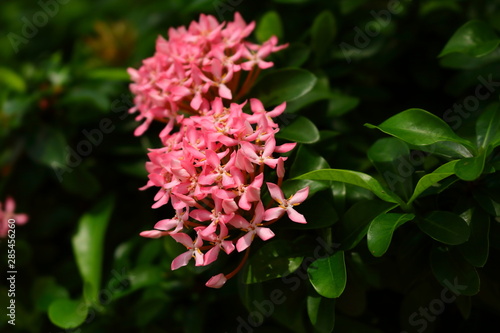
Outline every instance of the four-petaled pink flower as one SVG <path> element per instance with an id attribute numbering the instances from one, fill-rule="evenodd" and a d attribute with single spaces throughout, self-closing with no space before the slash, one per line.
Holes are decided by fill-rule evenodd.
<path id="1" fill-rule="evenodd" d="M 275 184 L 267 182 L 267 185 L 272 198 L 280 205 L 277 207 L 271 208 L 266 211 L 264 215 L 264 220 L 268 221 L 280 218 L 285 212 L 287 213 L 289 218 L 293 221 L 299 223 L 307 223 L 305 217 L 294 209 L 294 206 L 296 206 L 303 202 L 307 198 L 309 191 L 309 187 L 304 188 L 298 191 L 288 199 L 285 199 L 284 195 L 281 189 Z"/>
<path id="2" fill-rule="evenodd" d="M 3 210 L 2 204 L 0 201 L 0 238 L 6 238 L 8 233 L 9 227 L 9 220 L 11 219 L 15 220 L 15 225 L 21 225 L 25 224 L 28 220 L 28 215 L 24 214 L 15 213 L 15 207 L 16 205 L 14 199 L 11 197 L 7 197 L 5 201 L 5 209 Z"/>

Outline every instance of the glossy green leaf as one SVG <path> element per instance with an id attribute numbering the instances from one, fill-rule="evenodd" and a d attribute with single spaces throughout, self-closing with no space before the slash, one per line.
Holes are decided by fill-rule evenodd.
<path id="1" fill-rule="evenodd" d="M 321 333 L 329 333 L 333 330 L 335 323 L 335 299 L 326 298 L 314 293 L 314 295 L 309 295 L 307 298 L 307 310 L 309 318 L 316 332 Z"/>
<path id="2" fill-rule="evenodd" d="M 468 224 L 459 216 L 453 213 L 446 211 L 434 211 L 418 222 L 417 224 L 421 230 L 434 239 L 445 244 L 452 245 L 457 245 L 465 242 L 469 239 L 470 231 Z"/>
<path id="3" fill-rule="evenodd" d="M 324 169 L 306 173 L 295 178 L 296 179 L 326 180 L 338 181 L 362 187 L 369 190 L 381 199 L 388 202 L 397 203 L 402 203 L 402 200 L 397 195 L 386 189 L 374 178 L 366 174 L 359 172 L 349 170 L 333 169 Z"/>
<path id="4" fill-rule="evenodd" d="M 277 138 L 279 138 L 300 143 L 308 143 L 308 144 L 316 142 L 320 139 L 319 131 L 318 130 L 314 123 L 305 117 L 299 116 L 292 121 L 292 122 L 281 129 L 276 135 Z"/>
<path id="5" fill-rule="evenodd" d="M 357 202 L 348 209 L 341 219 L 339 228 L 336 235 L 336 240 L 340 245 L 340 249 L 345 250 L 349 250 L 355 247 L 366 235 L 370 224 L 374 218 L 381 214 L 386 213 L 398 206 L 396 204 L 375 200 L 370 200 L 368 201 L 361 201 Z"/>
<path id="6" fill-rule="evenodd" d="M 282 239 L 267 242 L 267 243 L 251 256 L 242 274 L 245 276 L 244 282 L 248 284 L 257 283 L 285 276 L 293 272 L 301 265 L 303 258 L 293 247 L 289 242 Z"/>
<path id="7" fill-rule="evenodd" d="M 289 47 L 281 51 L 277 56 L 279 56 L 283 67 L 300 67 L 308 60 L 311 53 L 310 47 L 303 43 L 298 42 L 294 43 L 290 43 Z M 288 108 L 288 103 L 287 106 L 287 112 L 292 112 Z"/>
<path id="8" fill-rule="evenodd" d="M 73 250 L 80 274 L 84 283 L 84 295 L 87 301 L 94 302 L 98 299 L 98 295 L 100 290 L 102 265 L 104 250 L 103 251 L 105 233 L 113 210 L 114 202 L 114 198 L 108 196 L 100 201 L 91 209 L 80 218 L 77 232 L 72 238 L 72 244 Z"/>
<path id="9" fill-rule="evenodd" d="M 403 224 L 414 219 L 415 215 L 413 214 L 385 213 L 376 217 L 370 224 L 367 234 L 367 242 L 370 252 L 376 257 L 382 256 L 387 250 L 391 242 L 394 231 Z"/>
<path id="10" fill-rule="evenodd" d="M 281 104 L 283 102 L 291 101 L 304 95 L 314 87 L 317 79 L 312 73 L 303 69 L 289 68 L 274 71 L 266 75 L 263 75 L 250 94 L 252 96 L 261 100 L 264 105 L 269 106 Z"/>
<path id="11" fill-rule="evenodd" d="M 469 240 L 457 247 L 459 251 L 468 262 L 477 267 L 482 267 L 486 264 L 489 252 L 489 240 L 490 218 L 482 209 L 476 208 L 472 215 L 470 226 L 471 231 Z"/>
<path id="12" fill-rule="evenodd" d="M 286 111 L 288 113 L 293 113 L 299 111 L 305 107 L 309 105 L 318 101 L 333 98 L 335 95 L 330 90 L 328 77 L 324 76 L 318 76 L 316 83 L 312 89 L 307 93 L 299 98 L 296 99 L 287 104 Z"/>
<path id="13" fill-rule="evenodd" d="M 455 174 L 461 179 L 467 181 L 471 181 L 475 180 L 480 177 L 483 172 L 485 164 L 486 153 L 484 151 L 479 154 L 480 155 L 475 157 L 465 158 L 457 161 L 455 165 L 454 170 Z"/>
<path id="14" fill-rule="evenodd" d="M 459 143 L 448 141 L 441 141 L 430 145 L 424 146 L 410 145 L 410 149 L 415 149 L 427 152 L 431 154 L 441 156 L 447 159 L 457 159 L 471 157 L 473 156 L 469 150 L 463 145 Z"/>
<path id="15" fill-rule="evenodd" d="M 449 141 L 461 143 L 469 147 L 473 146 L 469 141 L 456 135 L 446 122 L 434 115 L 424 110 L 414 108 L 399 113 L 388 119 L 378 126 L 367 124 L 364 125 L 370 128 L 377 128 L 383 132 L 396 137 L 411 144 L 418 145 L 428 145 L 443 141 Z"/>
<path id="16" fill-rule="evenodd" d="M 255 33 L 257 40 L 261 43 L 267 41 L 270 37 L 275 36 L 279 38 L 277 39 L 282 39 L 283 35 L 283 29 L 281 19 L 279 13 L 275 11 L 267 11 L 262 17 L 259 21 Z"/>
<path id="17" fill-rule="evenodd" d="M 457 30 L 452 36 L 439 55 L 439 57 L 455 52 L 462 53 L 476 57 L 480 57 L 488 54 L 495 50 L 499 44 L 500 40 L 492 28 L 485 22 L 477 20 L 473 20 L 466 23 Z"/>
<path id="18" fill-rule="evenodd" d="M 479 276 L 475 268 L 450 249 L 440 247 L 436 247 L 431 250 L 430 260 L 432 272 L 438 281 L 442 286 L 447 288 L 456 295 L 462 295 L 471 296 L 476 294 L 479 292 L 480 284 Z"/>
<path id="19" fill-rule="evenodd" d="M 324 58 L 328 51 L 337 33 L 336 21 L 334 16 L 332 12 L 328 10 L 323 10 L 315 19 L 311 28 L 311 46 L 315 53 L 318 61 L 319 62 Z"/>
<path id="20" fill-rule="evenodd" d="M 300 175 L 310 171 L 324 169 L 329 167 L 328 162 L 320 155 L 307 145 L 299 145 L 296 156 L 291 167 L 289 176 L 293 178 Z"/>
<path id="21" fill-rule="evenodd" d="M 307 272 L 311 283 L 314 288 L 319 295 L 329 298 L 336 298 L 340 296 L 345 289 L 347 276 L 343 251 L 339 251 L 328 257 L 315 260 L 308 268 Z"/>
<path id="22" fill-rule="evenodd" d="M 437 183 L 442 180 L 454 174 L 455 163 L 456 165 L 457 161 L 455 160 L 442 165 L 435 170 L 431 173 L 423 176 L 418 182 L 410 199 L 407 204 L 409 204 L 419 197 L 424 191 Z"/>
<path id="23" fill-rule="evenodd" d="M 493 147 L 500 143 L 500 103 L 496 102 L 489 105 L 481 115 L 478 119 L 476 123 L 476 128 L 477 144 L 479 148 L 486 149 L 491 142 Z"/>
<path id="24" fill-rule="evenodd" d="M 48 316 L 52 323 L 64 329 L 73 328 L 77 327 L 84 323 L 87 317 L 88 313 L 88 308 L 83 301 L 78 301 L 67 299 L 57 299 L 51 303 L 48 309 Z"/>
<path id="25" fill-rule="evenodd" d="M 401 168 L 404 164 L 403 163 L 409 164 L 408 160 L 409 160 L 410 151 L 406 143 L 396 138 L 390 137 L 377 140 L 370 148 L 367 153 L 368 157 L 377 170 L 384 178 L 390 189 L 398 194 L 404 199 L 406 200 L 410 197 L 412 188 L 412 179 L 411 174 L 403 173 L 401 172 Z"/>

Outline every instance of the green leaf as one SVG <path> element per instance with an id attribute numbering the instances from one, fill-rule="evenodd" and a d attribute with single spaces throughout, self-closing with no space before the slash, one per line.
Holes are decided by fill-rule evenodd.
<path id="1" fill-rule="evenodd" d="M 411 203 L 421 195 L 424 191 L 440 181 L 454 174 L 454 170 L 457 160 L 455 160 L 442 165 L 435 170 L 431 173 L 424 176 L 419 180 L 411 197 L 408 202 L 409 205 Z"/>
<path id="2" fill-rule="evenodd" d="M 339 251 L 328 257 L 315 260 L 307 269 L 310 281 L 315 290 L 322 296 L 329 298 L 336 298 L 340 296 L 344 290 L 346 285 L 346 270 L 344 256 L 344 251 Z"/>
<path id="3" fill-rule="evenodd" d="M 268 41 L 270 37 L 275 36 L 279 38 L 277 39 L 282 39 L 283 35 L 283 29 L 281 19 L 278 12 L 274 11 L 267 11 L 262 17 L 259 22 L 255 31 L 256 39 L 261 43 Z"/>
<path id="4" fill-rule="evenodd" d="M 462 259 L 461 256 L 446 248 L 436 247 L 431 250 L 430 262 L 433 274 L 441 285 L 447 288 L 456 295 L 462 295 L 471 296 L 476 294 L 479 292 L 480 282 L 479 276 L 475 268 L 470 264 Z"/>
<path id="5" fill-rule="evenodd" d="M 24 79 L 19 75 L 15 72 L 8 68 L 4 67 L 0 67 L 0 86 L 4 85 L 13 90 L 17 92 L 21 92 L 21 93 L 26 91 L 26 83 Z"/>
<path id="6" fill-rule="evenodd" d="M 340 224 L 336 237 L 336 241 L 340 242 L 340 249 L 345 250 L 349 250 L 355 247 L 364 237 L 367 233 L 369 226 L 373 219 L 379 215 L 387 212 L 398 206 L 396 204 L 375 200 L 370 200 L 368 201 L 359 201 L 350 207 L 341 219 Z"/>
<path id="7" fill-rule="evenodd" d="M 484 169 L 485 163 L 486 154 L 483 150 L 479 155 L 479 156 L 461 159 L 456 162 L 454 169 L 455 174 L 461 179 L 467 181 L 471 181 L 475 180 L 480 177 Z"/>
<path id="8" fill-rule="evenodd" d="M 370 224 L 367 234 L 367 241 L 370 252 L 376 257 L 382 256 L 387 250 L 391 242 L 394 231 L 406 222 L 413 220 L 415 216 L 414 214 L 385 213 L 384 213 L 376 217 Z"/>
<path id="9" fill-rule="evenodd" d="M 104 252 L 103 248 L 105 232 L 110 219 L 114 204 L 114 198 L 109 196 L 98 202 L 95 206 L 82 216 L 79 221 L 77 233 L 72 238 L 72 244 L 73 250 L 80 274 L 84 283 L 84 295 L 87 302 L 97 302 L 98 296 L 100 290 L 102 263 Z"/>
<path id="10" fill-rule="evenodd" d="M 37 311 L 47 311 L 50 305 L 54 300 L 59 299 L 65 299 L 69 298 L 69 294 L 67 290 L 63 287 L 57 284 L 56 279 L 52 276 L 47 277 L 41 277 L 36 279 L 33 285 L 32 293 L 33 299 L 33 303 Z"/>
<path id="11" fill-rule="evenodd" d="M 491 142 L 494 149 L 500 142 L 500 103 L 496 102 L 491 104 L 490 104 L 477 120 L 476 125 L 477 144 L 479 148 L 486 149 Z"/>
<path id="12" fill-rule="evenodd" d="M 245 268 L 243 275 L 247 277 L 243 281 L 247 284 L 257 283 L 285 276 L 293 272 L 302 264 L 303 256 L 299 255 L 289 242 L 282 239 L 268 242 L 257 251 L 249 260 Z"/>
<path id="13" fill-rule="evenodd" d="M 309 318 L 316 332 L 323 333 L 328 333 L 332 332 L 335 324 L 335 299 L 327 298 L 320 296 L 315 293 L 307 297 L 307 310 Z"/>
<path id="14" fill-rule="evenodd" d="M 455 52 L 462 53 L 476 57 L 481 57 L 486 55 L 495 50 L 500 42 L 500 40 L 492 28 L 485 22 L 477 20 L 473 20 L 466 23 L 457 30 L 452 36 L 439 55 L 439 57 Z"/>
<path id="15" fill-rule="evenodd" d="M 301 97 L 294 100 L 289 103 L 287 103 L 286 110 L 287 113 L 293 113 L 299 111 L 305 107 L 309 105 L 318 101 L 332 98 L 335 96 L 330 90 L 328 77 L 318 75 L 317 78 L 316 83 L 312 89 L 306 94 Z"/>
<path id="16" fill-rule="evenodd" d="M 434 239 L 445 244 L 452 245 L 457 245 L 465 242 L 469 239 L 470 231 L 468 224 L 459 216 L 453 213 L 446 211 L 433 211 L 423 219 L 419 220 L 417 224 L 421 230 Z"/>
<path id="17" fill-rule="evenodd" d="M 398 196 L 389 190 L 384 188 L 376 179 L 366 174 L 359 172 L 349 170 L 335 169 L 323 169 L 309 172 L 294 178 L 297 179 L 325 180 L 338 181 L 362 187 L 371 191 L 382 200 L 393 203 L 404 204 Z"/>
<path id="18" fill-rule="evenodd" d="M 324 58 L 328 51 L 337 33 L 336 21 L 334 16 L 332 12 L 328 10 L 323 10 L 315 19 L 311 28 L 311 46 L 315 53 L 317 57 L 318 63 Z"/>
<path id="19" fill-rule="evenodd" d="M 260 99 L 264 105 L 268 106 L 282 104 L 280 103 L 291 101 L 304 95 L 314 87 L 317 79 L 312 73 L 303 69 L 289 68 L 274 71 L 266 75 L 263 75 L 250 94 L 250 95 Z"/>
<path id="20" fill-rule="evenodd" d="M 300 67 L 307 61 L 309 57 L 311 52 L 310 47 L 304 44 L 299 42 L 291 43 L 288 47 L 275 56 L 279 57 L 282 67 Z M 288 109 L 288 104 L 287 107 L 287 111 L 290 112 Z"/>
<path id="21" fill-rule="evenodd" d="M 490 194 L 477 191 L 473 192 L 473 196 L 477 203 L 487 212 L 494 217 L 500 217 L 500 203 L 491 196 Z"/>
<path id="22" fill-rule="evenodd" d="M 48 316 L 52 323 L 64 329 L 73 328 L 80 326 L 86 319 L 88 314 L 88 308 L 83 301 L 78 301 L 67 299 L 57 299 L 50 304 L 48 311 Z"/>
<path id="23" fill-rule="evenodd" d="M 289 177 L 295 177 L 310 171 L 323 169 L 329 167 L 328 162 L 324 158 L 309 147 L 305 145 L 300 145 L 297 151 L 297 154 L 290 169 Z"/>
<path id="24" fill-rule="evenodd" d="M 314 123 L 307 118 L 302 116 L 298 116 L 289 124 L 285 127 L 281 129 L 275 136 L 278 138 L 296 142 L 299 143 L 306 143 L 308 144 L 317 142 L 320 138 L 319 132 L 317 128 Z"/>
<path id="25" fill-rule="evenodd" d="M 406 200 L 410 197 L 412 186 L 412 175 L 402 174 L 400 170 L 403 162 L 408 163 L 410 151 L 406 143 L 396 138 L 389 137 L 377 140 L 370 148 L 366 154 L 379 173 L 383 176 L 390 188 Z"/>
<path id="26" fill-rule="evenodd" d="M 470 224 L 471 231 L 469 240 L 457 247 L 459 251 L 468 262 L 477 267 L 482 267 L 486 264 L 489 252 L 489 240 L 490 218 L 482 209 L 478 208 L 474 210 Z"/>
<path id="27" fill-rule="evenodd" d="M 360 101 L 359 97 L 353 97 L 340 92 L 335 92 L 335 91 L 331 93 L 327 113 L 328 117 L 339 117 L 352 110 L 357 107 Z"/>
<path id="28" fill-rule="evenodd" d="M 370 128 L 377 128 L 383 132 L 396 137 L 411 144 L 418 145 L 428 145 L 443 141 L 449 141 L 461 143 L 468 147 L 472 147 L 471 142 L 456 135 L 446 122 L 434 115 L 424 110 L 415 108 L 406 110 L 391 117 L 378 126 L 367 124 L 364 125 Z"/>

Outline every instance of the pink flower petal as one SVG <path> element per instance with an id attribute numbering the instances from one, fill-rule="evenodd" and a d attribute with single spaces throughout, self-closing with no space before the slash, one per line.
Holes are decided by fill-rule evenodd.
<path id="1" fill-rule="evenodd" d="M 265 241 L 275 236 L 271 229 L 263 227 L 260 227 L 256 229 L 256 234 L 264 241 Z"/>
<path id="2" fill-rule="evenodd" d="M 307 223 L 307 222 L 304 216 L 291 207 L 288 207 L 286 210 L 289 218 L 293 221 L 299 223 L 303 223 L 303 224 Z"/>
<path id="3" fill-rule="evenodd" d="M 294 194 L 290 200 L 288 200 L 289 204 L 296 204 L 301 203 L 307 199 L 309 191 L 309 186 L 306 187 L 298 191 Z"/>
<path id="4" fill-rule="evenodd" d="M 236 248 L 238 252 L 241 252 L 248 248 L 251 244 L 255 235 L 255 232 L 253 231 L 249 231 L 251 232 L 246 233 L 243 237 L 239 238 L 236 244 Z"/>
<path id="5" fill-rule="evenodd" d="M 267 185 L 272 198 L 280 204 L 283 204 L 285 201 L 285 199 L 282 191 L 278 185 L 268 182 L 267 181 Z"/>
<path id="6" fill-rule="evenodd" d="M 188 251 L 181 254 L 174 259 L 171 264 L 171 270 L 175 270 L 181 267 L 186 266 L 192 257 L 191 251 Z"/>
<path id="7" fill-rule="evenodd" d="M 273 207 L 275 208 L 271 208 L 265 211 L 263 219 L 265 221 L 269 221 L 280 218 L 284 213 L 285 211 L 283 208 L 279 207 Z"/>

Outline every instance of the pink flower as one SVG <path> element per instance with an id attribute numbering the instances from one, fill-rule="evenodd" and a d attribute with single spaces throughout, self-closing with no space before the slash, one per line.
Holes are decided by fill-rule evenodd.
<path id="1" fill-rule="evenodd" d="M 236 249 L 240 252 L 248 248 L 251 244 L 256 234 L 260 238 L 265 241 L 275 236 L 271 229 L 260 226 L 264 216 L 264 206 L 260 200 L 256 207 L 255 211 L 255 215 L 250 224 L 242 216 L 237 215 L 228 223 L 235 227 L 242 229 L 246 231 L 245 235 L 239 238 L 236 244 Z"/>
<path id="2" fill-rule="evenodd" d="M 307 223 L 307 222 L 304 216 L 296 211 L 293 207 L 298 205 L 303 202 L 307 198 L 309 191 L 309 187 L 306 187 L 298 191 L 288 199 L 285 199 L 282 191 L 278 185 L 268 182 L 267 185 L 272 198 L 280 205 L 277 207 L 271 208 L 266 211 L 264 215 L 264 220 L 268 221 L 280 218 L 285 212 L 287 213 L 289 218 L 293 221 L 299 223 Z"/>
<path id="3" fill-rule="evenodd" d="M 171 269 L 174 270 L 186 265 L 193 257 L 195 260 L 195 266 L 203 266 L 204 262 L 203 254 L 200 249 L 203 243 L 202 239 L 199 237 L 197 237 L 194 242 L 189 235 L 182 233 L 177 233 L 175 234 L 170 234 L 171 237 L 178 242 L 184 245 L 188 250 L 178 256 L 172 261 L 171 265 Z"/>
<path id="4" fill-rule="evenodd" d="M 21 225 L 25 224 L 28 220 L 28 215 L 24 214 L 15 214 L 15 208 L 16 204 L 12 197 L 7 197 L 5 201 L 5 210 L 2 210 L 2 204 L 0 201 L 0 238 L 4 238 L 7 237 L 9 228 L 9 220 L 15 220 L 15 225 Z"/>

